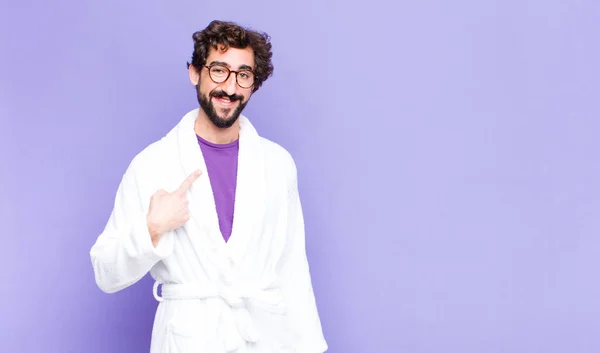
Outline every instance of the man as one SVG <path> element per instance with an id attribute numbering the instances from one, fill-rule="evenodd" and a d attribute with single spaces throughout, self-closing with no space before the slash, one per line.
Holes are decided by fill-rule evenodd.
<path id="1" fill-rule="evenodd" d="M 255 32 L 229 22 L 213 21 L 207 28 L 193 35 L 195 45 L 188 76 L 196 89 L 200 108 L 187 113 L 175 127 L 160 140 L 151 144 L 135 157 L 125 172 L 116 194 L 114 207 L 107 224 L 90 251 L 96 283 L 104 292 L 114 293 L 134 284 L 149 272 L 155 280 L 154 295 L 159 302 L 152 332 L 151 353 L 217 353 L 221 352 L 292 353 L 320 353 L 327 350 L 316 305 L 306 256 L 303 217 L 297 186 L 297 173 L 294 160 L 284 148 L 258 135 L 250 121 L 241 113 L 252 95 L 273 72 L 271 46 L 268 35 Z"/>

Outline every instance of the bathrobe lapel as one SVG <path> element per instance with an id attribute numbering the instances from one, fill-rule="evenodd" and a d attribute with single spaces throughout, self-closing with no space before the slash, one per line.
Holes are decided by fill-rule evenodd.
<path id="1" fill-rule="evenodd" d="M 228 242 L 225 241 L 220 230 L 214 195 L 211 185 L 205 161 L 198 143 L 194 129 L 194 125 L 198 112 L 198 108 L 186 114 L 178 125 L 175 136 L 177 140 L 178 154 L 184 173 L 182 180 L 196 170 L 202 170 L 202 175 L 193 184 L 188 194 L 190 216 L 190 220 L 185 226 L 186 232 L 195 251 L 201 262 L 207 251 L 219 253 L 234 263 L 241 260 L 249 242 L 258 241 L 265 209 L 265 192 L 264 159 L 260 138 L 255 129 L 245 116 L 240 116 L 240 133 L 237 182 L 234 209 L 234 216 L 232 232 Z"/>

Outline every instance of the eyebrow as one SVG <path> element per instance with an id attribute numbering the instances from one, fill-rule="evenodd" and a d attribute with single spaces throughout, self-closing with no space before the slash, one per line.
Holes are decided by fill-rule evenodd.
<path id="1" fill-rule="evenodd" d="M 214 65 L 218 65 L 227 66 L 225 67 L 231 68 L 231 67 L 228 63 L 219 61 L 213 61 L 208 65 L 210 66 Z M 238 70 L 247 70 L 251 71 L 253 70 L 252 67 L 244 64 L 239 66 Z"/>

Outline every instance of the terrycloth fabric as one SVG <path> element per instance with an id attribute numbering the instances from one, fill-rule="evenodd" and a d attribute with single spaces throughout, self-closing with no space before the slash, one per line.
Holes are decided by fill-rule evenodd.
<path id="1" fill-rule="evenodd" d="M 103 291 L 113 293 L 132 285 L 149 272 L 156 281 L 154 295 L 160 303 L 157 310 L 152 335 L 151 353 L 218 352 L 275 353 L 320 353 L 327 350 L 315 301 L 306 254 L 303 215 L 297 187 L 297 173 L 294 161 L 285 149 L 259 135 L 246 117 L 240 116 L 239 163 L 232 236 L 228 242 L 222 237 L 205 163 L 194 132 L 194 123 L 198 113 L 197 109 L 188 113 L 165 137 L 149 146 L 134 158 L 119 185 L 113 210 L 107 224 L 90 251 L 96 282 Z M 191 219 L 183 227 L 163 235 L 156 249 L 152 244 L 146 223 L 146 217 L 151 195 L 159 189 L 175 190 L 187 176 L 199 168 L 204 173 L 190 188 L 188 196 Z"/>

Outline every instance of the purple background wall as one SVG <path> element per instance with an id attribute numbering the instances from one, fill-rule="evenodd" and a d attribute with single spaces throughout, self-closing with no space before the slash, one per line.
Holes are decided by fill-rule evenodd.
<path id="1" fill-rule="evenodd" d="M 155 304 L 149 278 L 117 294 L 108 296 L 95 287 L 88 251 L 108 218 L 119 180 L 131 158 L 149 143 L 159 138 L 197 103 L 184 66 L 191 54 L 191 34 L 214 18 L 231 19 L 271 33 L 274 45 L 275 76 L 256 94 L 246 111 L 264 135 L 288 147 L 298 162 L 308 233 L 308 251 L 325 332 L 332 353 L 498 353 L 503 352 L 583 353 L 600 351 L 600 257 L 599 68 L 600 3 L 596 1 L 355 1 L 180 2 L 40 0 L 3 2 L 0 9 L 0 144 L 1 162 L 0 353 L 28 352 L 147 352 Z"/>

